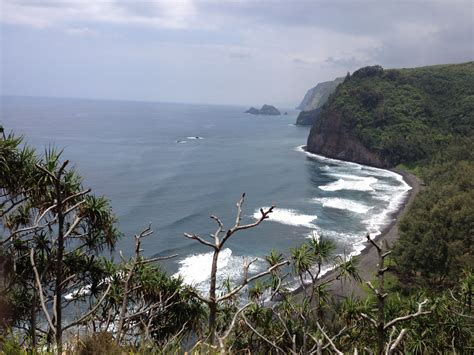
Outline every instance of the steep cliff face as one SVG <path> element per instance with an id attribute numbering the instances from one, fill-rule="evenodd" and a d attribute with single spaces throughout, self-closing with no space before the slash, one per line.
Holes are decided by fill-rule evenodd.
<path id="1" fill-rule="evenodd" d="M 323 107 L 311 130 L 307 143 L 308 151 L 330 157 L 384 168 L 406 163 L 421 161 L 433 155 L 452 141 L 464 137 L 474 136 L 474 62 L 460 64 L 442 65 L 409 69 L 385 70 L 379 66 L 361 68 L 339 85 L 334 93 Z"/>
<path id="2" fill-rule="evenodd" d="M 319 83 L 314 87 L 308 90 L 303 99 L 301 103 L 296 108 L 303 111 L 311 111 L 316 109 L 322 107 L 327 100 L 329 96 L 333 93 L 338 85 L 343 82 L 344 78 L 336 78 L 336 80 Z"/>
<path id="3" fill-rule="evenodd" d="M 343 78 L 338 78 L 333 81 L 323 82 L 312 88 L 307 92 L 303 100 L 297 108 L 298 109 L 302 110 L 299 114 L 297 118 L 296 125 L 313 125 L 321 114 L 322 107 L 327 101 L 330 96 L 336 89 L 339 84 L 343 82 Z"/>
<path id="4" fill-rule="evenodd" d="M 362 164 L 383 168 L 390 166 L 390 162 L 381 157 L 379 153 L 370 150 L 349 130 L 345 127 L 341 115 L 337 112 L 327 112 L 324 118 L 317 121 L 312 128 L 307 143 L 307 150 L 311 152 L 331 158 L 355 162 Z"/>
<path id="5" fill-rule="evenodd" d="M 322 110 L 321 108 L 319 108 L 309 111 L 301 111 L 298 116 L 297 119 L 296 124 L 299 125 L 313 125 L 316 121 L 320 115 Z"/>

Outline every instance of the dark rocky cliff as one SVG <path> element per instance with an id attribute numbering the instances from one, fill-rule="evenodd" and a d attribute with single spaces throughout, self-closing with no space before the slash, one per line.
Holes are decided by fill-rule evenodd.
<path id="1" fill-rule="evenodd" d="M 390 166 L 390 162 L 381 157 L 379 153 L 370 150 L 349 130 L 345 126 L 342 118 L 340 114 L 336 112 L 326 112 L 324 118 L 317 121 L 313 126 L 310 132 L 307 143 L 307 150 L 311 152 L 331 158 L 355 162 L 366 165 L 384 168 Z"/>
<path id="2" fill-rule="evenodd" d="M 316 121 L 320 115 L 322 110 L 321 108 L 319 108 L 309 111 L 301 111 L 298 116 L 296 122 L 297 125 L 313 125 Z"/>

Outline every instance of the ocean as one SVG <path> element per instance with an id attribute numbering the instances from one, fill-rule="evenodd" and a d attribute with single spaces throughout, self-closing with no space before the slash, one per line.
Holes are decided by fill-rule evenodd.
<path id="1" fill-rule="evenodd" d="M 53 98 L 14 97 L 5 96 L 1 98 L 0 120 L 7 132 L 12 130 L 18 135 L 24 135 L 26 142 L 40 150 L 51 145 L 64 149 L 63 157 L 72 161 L 84 179 L 84 186 L 92 188 L 94 193 L 108 197 L 119 220 L 119 226 L 124 235 L 116 247 L 129 257 L 133 251 L 134 235 L 151 223 L 154 234 L 143 242 L 144 254 L 150 256 L 179 255 L 162 265 L 171 275 L 181 275 L 187 283 L 205 289 L 209 279 L 211 251 L 198 243 L 185 238 L 182 233 L 195 233 L 207 238 L 216 228 L 215 222 L 208 217 L 213 214 L 221 218 L 227 228 L 235 222 L 235 204 L 245 191 L 246 197 L 243 212 L 243 222 L 253 221 L 261 207 L 276 205 L 270 218 L 254 229 L 237 233 L 229 241 L 219 260 L 219 279 L 230 278 L 238 282 L 245 259 L 258 258 L 251 271 L 257 272 L 266 266 L 262 258 L 274 248 L 287 255 L 290 249 L 304 242 L 313 234 L 333 240 L 340 255 L 352 256 L 363 250 L 366 233 L 377 235 L 391 220 L 391 213 L 399 207 L 410 188 L 399 175 L 389 171 L 317 156 L 303 151 L 310 127 L 294 126 L 298 110 L 281 108 L 289 115 L 275 116 L 257 116 L 243 113 L 249 107 Z"/>

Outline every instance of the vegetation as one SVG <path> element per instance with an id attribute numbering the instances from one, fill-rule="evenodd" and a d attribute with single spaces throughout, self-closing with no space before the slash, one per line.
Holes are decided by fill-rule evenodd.
<path id="1" fill-rule="evenodd" d="M 454 285 L 461 275 L 461 270 L 474 270 L 474 138 L 459 139 L 459 140 L 434 156 L 428 164 L 419 167 L 419 172 L 427 186 L 419 195 L 400 224 L 400 240 L 395 251 L 400 276 L 407 285 L 428 287 L 432 289 L 440 289 Z"/>
<path id="2" fill-rule="evenodd" d="M 342 121 L 344 133 L 356 138 L 363 146 L 378 156 L 389 166 L 401 165 L 415 172 L 427 184 L 400 224 L 400 241 L 397 246 L 394 255 L 398 265 L 398 275 L 404 282 L 406 288 L 424 286 L 432 290 L 454 285 L 458 281 L 462 269 L 472 270 L 474 266 L 473 246 L 474 222 L 474 61 L 462 64 L 442 65 L 408 69 L 392 69 L 386 70 L 379 66 L 364 67 L 347 76 L 323 108 L 319 124 L 327 123 L 336 118 Z"/>
<path id="3" fill-rule="evenodd" d="M 434 297 L 439 297 L 440 304 L 446 301 L 446 289 L 451 292 L 463 279 L 465 283 L 462 287 L 472 298 L 472 287 L 470 279 L 474 264 L 474 72 L 474 62 L 454 65 L 442 65 L 410 69 L 385 70 L 379 66 L 361 68 L 345 79 L 323 108 L 320 121 L 341 117 L 345 132 L 355 137 L 367 148 L 379 156 L 390 166 L 400 165 L 418 175 L 426 185 L 400 222 L 400 239 L 395 248 L 393 257 L 395 274 L 399 280 L 396 287 L 407 297 L 413 297 L 421 290 Z M 435 341 L 430 327 L 426 330 L 429 335 L 417 349 L 427 351 L 426 344 L 437 344 L 439 352 L 443 344 Z M 452 305 L 444 304 L 442 313 L 449 321 L 458 322 L 445 313 Z M 467 347 L 472 346 L 472 338 L 463 338 Z M 472 319 L 464 330 L 472 331 Z M 442 326 L 445 322 L 438 318 L 435 324 Z"/>
<path id="4" fill-rule="evenodd" d="M 209 294 L 202 294 L 183 284 L 181 279 L 168 277 L 157 264 L 164 258 L 148 259 L 141 256 L 142 242 L 153 233 L 150 227 L 135 235 L 135 252 L 127 261 L 119 251 L 121 262 L 114 262 L 106 256 L 120 236 L 115 227 L 115 219 L 106 200 L 82 188 L 80 176 L 61 159 L 61 154 L 53 150 L 40 154 L 21 143 L 21 138 L 3 135 L 0 141 L 0 163 L 1 211 L 3 230 L 0 249 L 5 262 L 1 293 L 2 303 L 12 310 L 1 324 L 0 350 L 8 354 L 16 354 L 28 351 L 43 353 L 171 353 L 187 350 L 196 353 L 236 352 L 314 354 L 364 351 L 368 353 L 389 354 L 397 352 L 413 353 L 458 352 L 472 350 L 473 334 L 472 321 L 473 317 L 472 302 L 474 279 L 472 272 L 467 271 L 446 291 L 435 295 L 423 291 L 402 297 L 386 285 L 385 277 L 388 270 L 384 259 L 391 253 L 369 239 L 379 251 L 380 258 L 377 281 L 368 284 L 371 294 L 364 301 L 350 297 L 339 303 L 333 303 L 327 289 L 330 284 L 345 279 L 361 282 L 357 272 L 357 258 L 346 260 L 334 254 L 334 245 L 327 239 L 316 237 L 285 255 L 273 250 L 266 258 L 267 269 L 257 275 L 249 272 L 250 261 L 243 268 L 243 281 L 235 284 L 233 279 L 217 286 L 217 262 L 211 269 Z M 227 230 L 217 216 L 211 216 L 218 226 L 210 241 L 193 234 L 184 234 L 187 238 L 198 241 L 213 249 L 216 262 L 224 243 L 236 233 L 256 227 L 272 213 L 272 208 L 261 211 L 262 217 L 251 224 L 241 224 L 243 198 L 237 203 L 236 224 Z M 332 264 L 335 270 L 324 281 L 319 278 L 322 266 Z M 295 293 L 286 287 L 291 280 L 300 280 L 301 293 Z M 460 180 L 456 187 L 468 192 L 471 185 Z M 430 169 L 434 180 L 443 175 Z M 440 156 L 439 160 L 451 165 L 450 159 Z"/>
<path id="5" fill-rule="evenodd" d="M 347 130 L 359 139 L 364 146 L 377 153 L 385 160 L 389 161 L 392 166 L 403 163 L 422 162 L 428 160 L 437 152 L 456 142 L 459 138 L 472 136 L 474 129 L 474 61 L 465 64 L 431 66 L 411 69 L 395 69 L 385 70 L 379 66 L 361 68 L 346 78 L 343 84 L 339 85 L 324 107 L 321 116 L 323 121 L 331 113 L 339 113 Z"/>
<path id="6" fill-rule="evenodd" d="M 426 185 L 400 222 L 400 240 L 392 251 L 368 238 L 380 256 L 373 280 L 367 283 L 367 297 L 362 299 L 350 297 L 335 303 L 329 293 L 330 284 L 347 279 L 361 283 L 357 270 L 357 257 L 347 260 L 334 254 L 334 244 L 318 236 L 284 254 L 274 250 L 265 258 L 266 268 L 258 274 L 250 273 L 251 260 L 243 266 L 242 281 L 226 280 L 221 286 L 217 282 L 219 254 L 228 239 L 263 222 L 274 209 L 261 210 L 261 218 L 243 225 L 241 217 L 245 194 L 238 203 L 235 224 L 227 229 L 218 217 L 211 216 L 217 227 L 210 240 L 187 232 L 184 236 L 205 245 L 213 250 L 209 292 L 202 293 L 165 273 L 159 266 L 160 261 L 174 256 L 150 259 L 141 256 L 142 244 L 152 233 L 151 226 L 134 235 L 135 251 L 128 260 L 118 251 L 119 262 L 109 256 L 121 236 L 115 225 L 116 220 L 107 200 L 83 188 L 81 177 L 59 151 L 49 148 L 42 155 L 22 143 L 22 138 L 0 131 L 0 259 L 2 266 L 0 296 L 0 351 L 9 354 L 26 353 L 173 353 L 187 351 L 195 353 L 225 353 L 230 352 L 313 354 L 362 352 L 370 354 L 417 353 L 470 353 L 474 351 L 474 135 L 474 67 L 472 63 L 386 71 L 378 66 L 363 68 L 347 76 L 323 108 L 323 112 L 339 112 L 346 128 L 368 148 L 393 164 L 400 164 L 418 174 Z M 319 278 L 323 266 L 332 265 L 334 269 L 326 278 Z M 289 286 L 296 279 L 299 292 L 290 291 Z"/>

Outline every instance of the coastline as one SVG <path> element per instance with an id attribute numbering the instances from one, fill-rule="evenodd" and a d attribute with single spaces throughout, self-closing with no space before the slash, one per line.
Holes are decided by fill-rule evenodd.
<path id="1" fill-rule="evenodd" d="M 374 247 L 369 243 L 365 242 L 365 247 L 355 256 L 359 260 L 358 264 L 359 274 L 363 282 L 359 283 L 349 280 L 342 280 L 336 281 L 328 286 L 328 291 L 336 300 L 345 298 L 351 295 L 358 298 L 362 298 L 366 296 L 366 292 L 363 288 L 366 282 L 374 278 L 378 260 L 378 256 Z M 411 188 L 403 199 L 398 208 L 389 214 L 391 222 L 382 229 L 381 233 L 373 239 L 377 242 L 387 243 L 390 248 L 399 237 L 398 222 L 410 206 L 421 189 L 423 185 L 419 178 L 404 169 L 393 168 L 391 169 L 382 169 L 391 171 L 402 176 L 403 179 Z M 327 281 L 334 276 L 335 270 L 331 269 L 318 279 L 319 282 Z M 296 294 L 303 292 L 303 287 L 300 286 L 292 292 Z"/>

